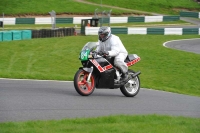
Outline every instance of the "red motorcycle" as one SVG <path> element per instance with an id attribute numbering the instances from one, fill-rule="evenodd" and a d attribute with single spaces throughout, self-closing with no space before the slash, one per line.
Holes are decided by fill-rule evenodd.
<path id="1" fill-rule="evenodd" d="M 133 97 L 137 95 L 140 89 L 140 81 L 139 77 L 140 71 L 136 72 L 132 70 L 128 69 L 128 79 L 125 81 L 120 81 L 121 77 L 122 74 L 118 68 L 113 65 L 114 59 L 114 57 L 105 56 L 107 57 L 105 57 L 95 52 L 96 46 L 97 48 L 96 42 L 88 42 L 82 49 L 80 53 L 79 59 L 81 60 L 82 65 L 76 73 L 74 77 L 74 85 L 75 89 L 80 95 L 85 96 L 92 94 L 95 89 L 95 88 L 100 89 L 115 89 L 120 88 L 121 92 L 127 97 Z M 129 67 L 135 64 L 139 61 L 140 61 L 140 57 L 135 54 L 129 54 L 125 60 L 126 63 L 128 67 Z"/>

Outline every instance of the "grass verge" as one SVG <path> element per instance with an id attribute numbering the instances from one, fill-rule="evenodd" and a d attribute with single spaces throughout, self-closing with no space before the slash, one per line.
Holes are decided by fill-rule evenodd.
<path id="1" fill-rule="evenodd" d="M 185 10 L 194 11 L 199 12 L 200 8 L 199 4 L 193 0 L 180 0 L 176 1 L 172 0 L 155 0 L 157 1 L 147 0 L 143 1 L 139 0 L 118 0 L 117 2 L 113 2 L 113 0 L 102 0 L 102 4 L 126 8 L 127 9 L 131 9 L 134 11 L 128 11 L 120 9 L 113 8 L 107 8 L 103 6 L 101 8 L 101 1 L 99 0 L 86 0 L 100 5 L 83 4 L 85 3 L 78 2 L 74 0 L 67 0 L 59 1 L 59 2 L 55 0 L 36 0 L 32 1 L 28 0 L 24 1 L 18 0 L 5 0 L 7 1 L 2 1 L 0 5 L 0 12 L 2 13 L 4 12 L 6 17 L 7 15 L 11 16 L 13 15 L 16 16 L 22 16 L 27 15 L 25 16 L 42 15 L 49 15 L 49 12 L 53 10 L 56 11 L 57 15 L 62 14 L 71 14 L 69 15 L 78 14 L 86 14 L 84 15 L 91 14 L 89 15 L 94 14 L 96 8 L 100 9 L 98 11 L 100 12 L 105 10 L 108 11 L 112 9 L 112 14 L 119 15 L 125 14 L 130 13 L 128 14 L 134 13 L 140 15 L 146 15 L 150 13 L 141 13 L 140 11 L 152 12 L 154 13 L 156 12 L 162 14 L 175 15 L 179 14 L 180 11 Z"/>
<path id="2" fill-rule="evenodd" d="M 68 14 L 73 15 L 75 14 L 80 15 L 78 14 L 86 15 L 88 14 L 93 15 L 95 11 L 96 8 L 101 9 L 101 6 L 99 5 L 90 5 L 74 1 L 75 0 L 63 0 L 58 2 L 57 0 L 31 0 L 33 1 L 27 0 L 23 1 L 19 0 L 5 0 L 7 1 L 2 1 L 0 5 L 0 13 L 4 13 L 6 17 L 7 15 L 12 16 L 22 16 L 27 15 L 25 16 L 44 15 L 49 15 L 49 12 L 53 10 L 55 11 L 57 15 L 62 14 Z M 114 9 L 113 8 L 112 13 L 117 14 L 127 13 L 131 13 L 130 11 L 126 11 L 119 9 Z M 105 10 L 110 10 L 110 8 L 106 8 L 106 7 L 102 9 Z"/>
<path id="3" fill-rule="evenodd" d="M 199 4 L 193 0 L 176 0 L 178 1 L 170 0 L 158 0 L 154 1 L 150 0 L 142 0 L 144 1 L 138 0 L 118 0 L 117 2 L 113 2 L 113 0 L 105 0 L 107 1 L 102 1 L 102 4 L 109 5 L 126 8 L 129 9 L 144 11 L 149 12 L 156 12 L 162 14 L 170 14 L 172 15 L 179 14 L 180 11 L 187 10 L 191 11 L 192 10 L 198 12 L 199 12 L 200 8 Z M 100 1 L 94 0 L 85 0 L 91 2 L 100 4 Z"/>
<path id="4" fill-rule="evenodd" d="M 64 133 L 68 132 L 73 133 L 78 133 L 82 132 L 87 133 L 114 133 L 148 133 L 185 133 L 199 133 L 200 129 L 199 124 L 200 126 L 200 119 L 196 118 L 179 117 L 175 117 L 155 115 L 142 115 L 136 116 L 121 115 L 117 116 L 111 116 L 92 118 L 87 118 L 65 119 L 61 120 L 39 121 L 16 122 L 14 122 L 0 123 L 0 132 L 3 133 L 12 133 L 10 132 L 20 133 Z"/>

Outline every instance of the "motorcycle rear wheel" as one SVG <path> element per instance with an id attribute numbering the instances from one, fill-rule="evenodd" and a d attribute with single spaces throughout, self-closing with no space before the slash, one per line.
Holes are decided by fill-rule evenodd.
<path id="1" fill-rule="evenodd" d="M 93 93 L 93 92 L 95 88 L 96 83 L 95 78 L 93 74 L 92 73 L 88 83 L 87 79 L 89 75 L 89 73 L 81 69 L 79 69 L 76 73 L 74 77 L 74 85 L 75 89 L 80 95 L 84 96 L 88 96 Z"/>
<path id="2" fill-rule="evenodd" d="M 127 97 L 133 97 L 137 95 L 140 89 L 140 81 L 139 76 L 137 76 L 135 77 L 130 79 L 126 84 L 121 87 L 120 88 L 121 92 Z M 136 73 L 132 70 L 128 70 L 128 74 L 130 78 L 130 74 Z"/>

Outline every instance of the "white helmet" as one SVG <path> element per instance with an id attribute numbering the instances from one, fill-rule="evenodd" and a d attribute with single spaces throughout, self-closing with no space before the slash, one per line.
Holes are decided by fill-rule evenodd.
<path id="1" fill-rule="evenodd" d="M 110 27 L 105 26 L 101 26 L 103 27 L 100 27 L 98 32 L 99 40 L 103 42 L 105 41 L 110 37 L 111 33 Z"/>

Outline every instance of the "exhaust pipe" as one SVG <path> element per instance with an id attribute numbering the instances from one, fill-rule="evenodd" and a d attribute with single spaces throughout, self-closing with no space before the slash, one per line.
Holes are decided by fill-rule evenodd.
<path id="1" fill-rule="evenodd" d="M 140 74 L 142 73 L 139 71 L 131 75 L 132 79 L 133 78 L 139 75 Z M 130 80 L 130 79 L 129 78 L 129 80 Z"/>
<path id="2" fill-rule="evenodd" d="M 121 81 L 118 83 L 116 83 L 114 84 L 114 88 L 119 88 L 125 84 L 131 79 L 139 75 L 140 74 L 142 73 L 139 71 L 135 73 L 130 75 L 130 77 L 125 81 Z"/>

